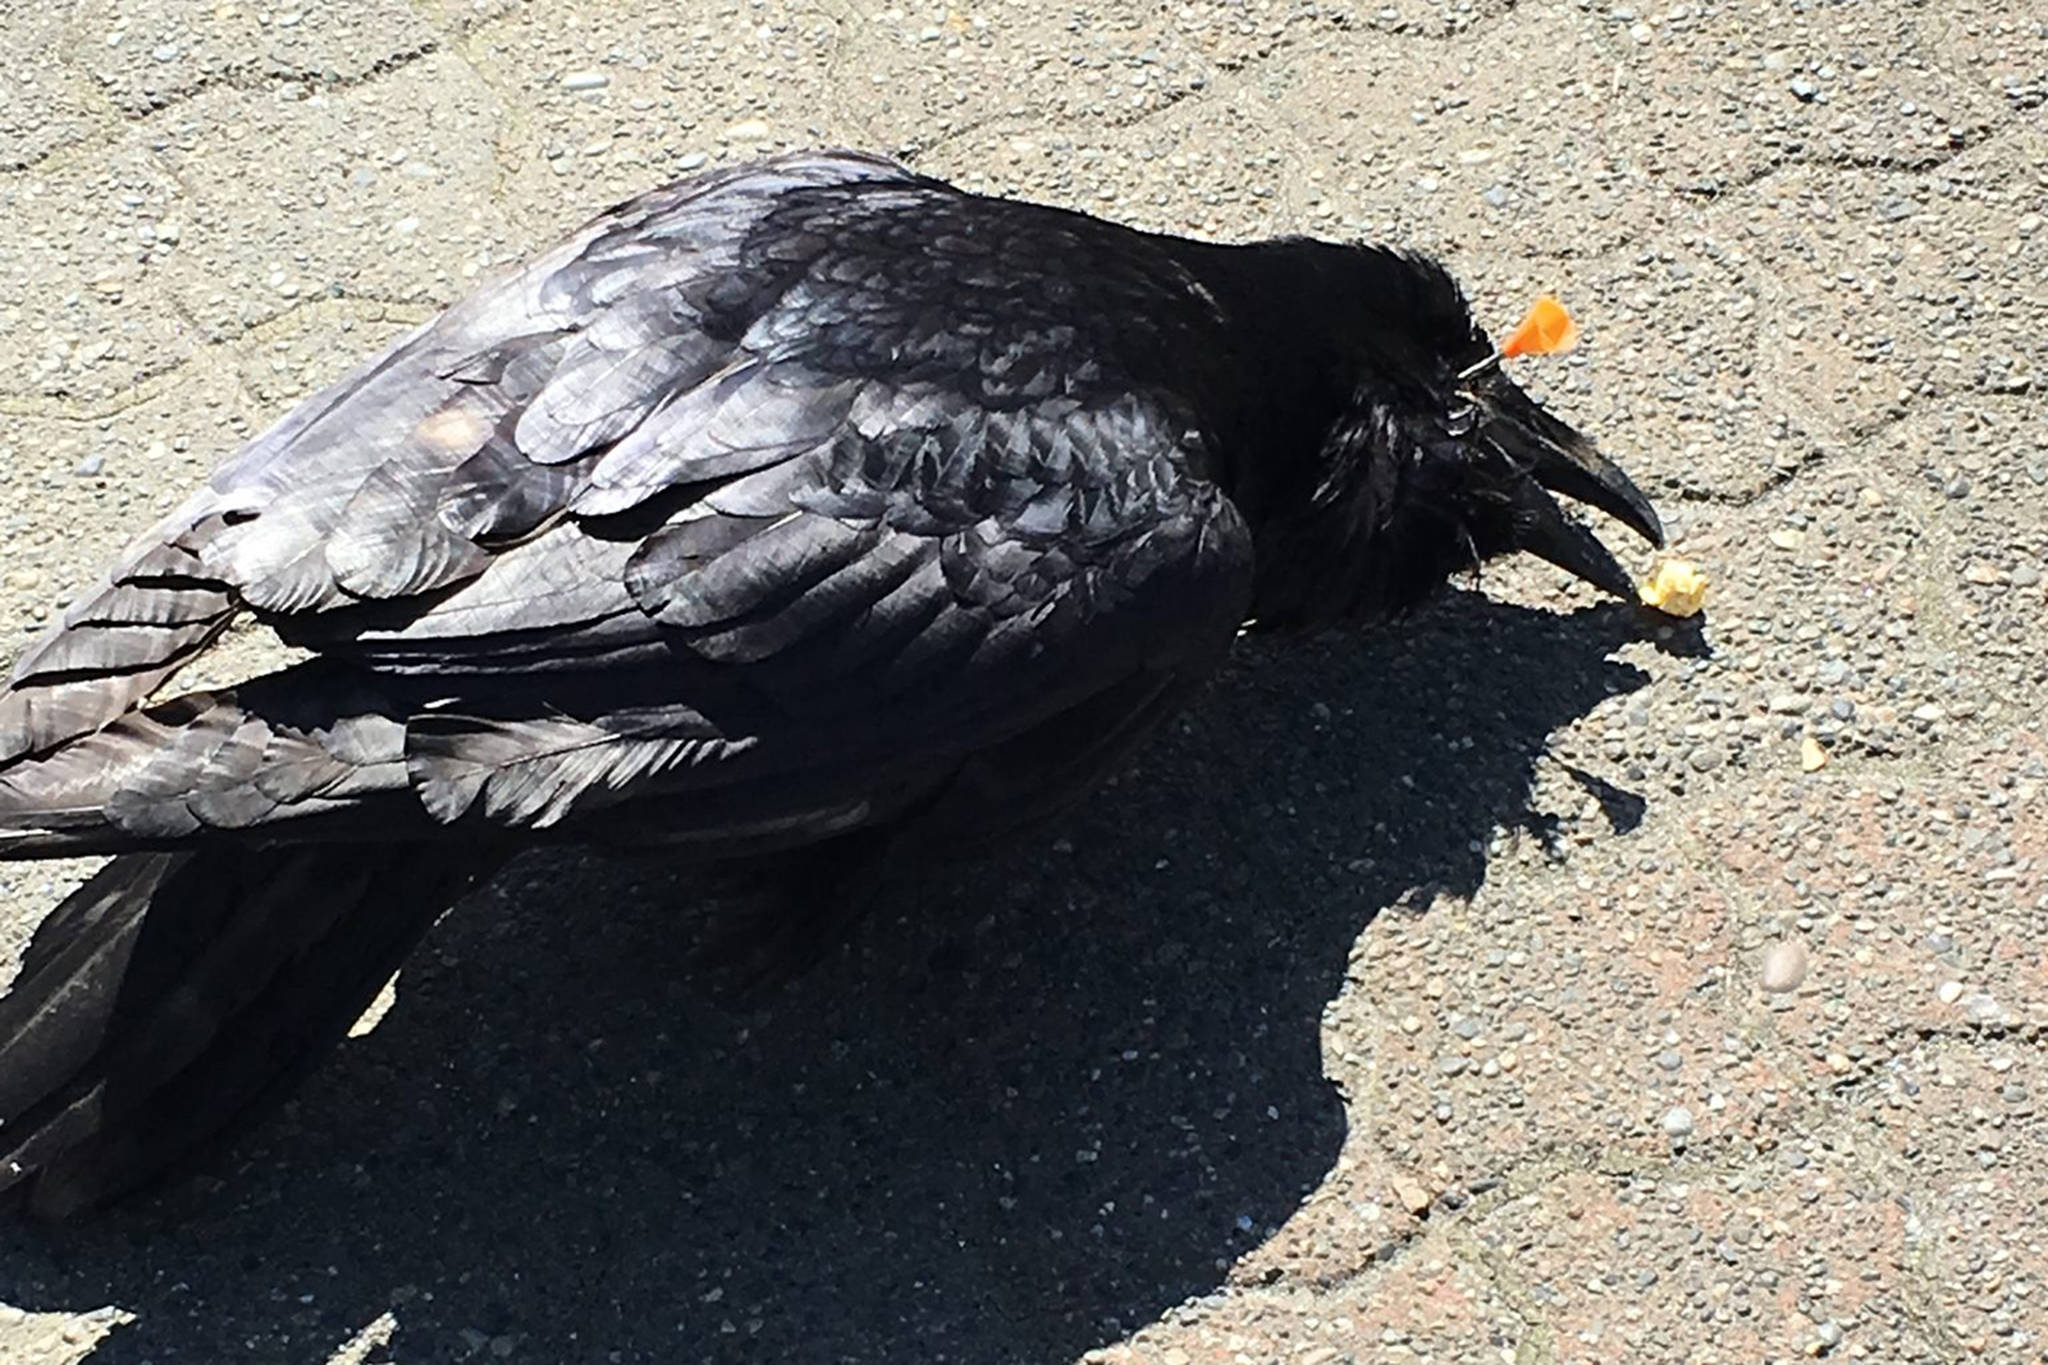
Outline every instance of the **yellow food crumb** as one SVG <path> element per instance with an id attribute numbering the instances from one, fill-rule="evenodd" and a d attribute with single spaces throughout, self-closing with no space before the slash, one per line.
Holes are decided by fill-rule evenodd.
<path id="1" fill-rule="evenodd" d="M 1826 765 L 1830 757 L 1826 749 L 1811 734 L 1802 738 L 1801 749 L 1801 769 L 1809 773 L 1817 771 Z"/>
<path id="2" fill-rule="evenodd" d="M 1706 575 L 1688 560 L 1673 558 L 1661 562 L 1654 576 L 1641 585 L 1640 594 L 1643 603 L 1668 615 L 1681 618 L 1695 616 L 1703 609 L 1708 583 Z"/>

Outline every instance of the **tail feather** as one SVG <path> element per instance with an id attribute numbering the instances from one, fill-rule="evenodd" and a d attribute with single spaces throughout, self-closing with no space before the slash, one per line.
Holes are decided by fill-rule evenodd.
<path id="1" fill-rule="evenodd" d="M 395 844 L 366 847 L 309 846 L 120 856 L 58 908 L 35 937 L 14 990 L 0 1002 L 0 1190 L 19 1185 L 33 1214 L 55 1218 L 90 1209 L 195 1164 L 276 1105 L 339 1039 L 438 915 L 500 864 L 497 850 L 441 844 Z"/>
<path id="2" fill-rule="evenodd" d="M 145 912 L 154 893 L 179 860 L 171 855 L 140 855 L 111 861 L 42 921 L 26 949 L 13 991 L 0 1000 L 0 1117 L 19 1115 L 87 1064 L 96 1034 L 103 1032 L 113 1011 Z"/>

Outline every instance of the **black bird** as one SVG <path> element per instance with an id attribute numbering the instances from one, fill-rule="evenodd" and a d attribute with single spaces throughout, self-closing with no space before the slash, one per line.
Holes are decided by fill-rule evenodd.
<path id="1" fill-rule="evenodd" d="M 513 276 L 473 294 L 310 400 L 234 456 L 26 651 L 0 695 L 0 858 L 116 855 L 42 923 L 0 1013 L 0 1182 L 50 1217 L 98 1205 L 189 1162 L 283 1095 L 340 1036 L 438 914 L 523 845 L 549 840 L 665 845 L 710 861 L 813 846 L 856 867 L 1002 834 L 1083 794 L 1214 670 L 1240 631 L 1376 622 L 1493 556 L 1525 549 L 1624 597 L 1628 575 L 1551 494 L 1587 502 L 1659 542 L 1657 515 L 1629 479 L 1501 372 L 1456 283 L 1431 260 L 1383 248 L 1289 239 L 1228 247 L 1154 235 L 1052 208 L 973 195 L 867 155 L 822 152 L 716 171 L 622 203 Z M 175 672 L 247 615 L 314 657 L 231 689 L 154 699 Z"/>

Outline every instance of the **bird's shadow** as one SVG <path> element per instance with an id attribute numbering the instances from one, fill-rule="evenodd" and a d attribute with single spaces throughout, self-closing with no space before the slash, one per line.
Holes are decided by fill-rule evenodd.
<path id="1" fill-rule="evenodd" d="M 1623 607 L 1556 616 L 1459 593 L 1411 622 L 1361 638 L 1254 647 L 1118 781 L 1057 825 L 995 856 L 916 874 L 841 954 L 748 1013 L 720 1011 L 690 955 L 709 920 L 699 885 L 658 861 L 533 854 L 441 924 L 401 977 L 397 1004 L 374 1032 L 343 1047 L 292 1106 L 209 1177 L 76 1231 L 0 1227 L 0 1298 L 35 1308 L 127 1307 L 139 1316 L 101 1349 L 109 1361 L 318 1361 L 389 1309 L 397 1360 L 1064 1362 L 1221 1285 L 1224 1270 L 1323 1180 L 1344 1141 L 1343 1109 L 1322 1075 L 1319 1022 L 1357 937 L 1377 912 L 1418 887 L 1476 888 L 1491 832 L 1525 819 L 1534 769 L 1552 731 L 1646 677 L 1607 655 L 1647 626 Z"/>

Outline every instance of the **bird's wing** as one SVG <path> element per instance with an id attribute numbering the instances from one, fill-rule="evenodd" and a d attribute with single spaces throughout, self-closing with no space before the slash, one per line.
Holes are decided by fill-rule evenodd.
<path id="1" fill-rule="evenodd" d="M 705 176 L 618 205 L 520 272 L 469 297 L 306 402 L 219 469 L 206 487 L 134 543 L 99 589 L 85 593 L 17 662 L 0 704 L 0 762 L 93 730 L 135 705 L 213 640 L 244 607 L 279 619 L 430 592 L 475 578 L 502 547 L 538 530 L 583 486 L 600 450 L 733 362 L 741 338 L 706 329 L 748 310 L 747 288 L 773 289 L 771 271 L 740 269 L 749 232 L 793 188 L 905 178 L 888 163 L 850 156 L 816 156 Z"/>
<path id="2" fill-rule="evenodd" d="M 310 402 L 240 453 L 21 659 L 0 705 L 1 808 L 109 815 L 164 838 L 206 827 L 257 827 L 403 781 L 434 819 L 551 825 L 634 791 L 716 789 L 729 809 L 771 824 L 796 810 L 854 810 L 874 786 L 1010 739 L 1094 697 L 1131 692 L 1214 660 L 1242 614 L 1251 581 L 1248 538 L 1233 508 L 1195 469 L 1205 439 L 1187 404 L 1165 387 L 1122 382 L 1116 345 L 1058 321 L 1069 314 L 1115 319 L 1114 296 L 1161 287 L 1111 250 L 1064 252 L 1105 294 L 1092 315 L 1065 297 L 1019 298 L 998 231 L 944 230 L 961 198 L 877 160 L 819 155 L 706 178 L 624 204 L 512 279 L 473 296 Z M 134 706 L 246 606 L 295 642 L 353 666 L 349 685 L 316 668 L 204 702 L 134 714 Z M 893 192 L 914 211 L 872 211 Z"/>

